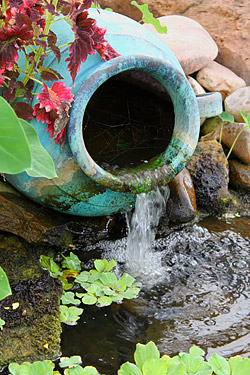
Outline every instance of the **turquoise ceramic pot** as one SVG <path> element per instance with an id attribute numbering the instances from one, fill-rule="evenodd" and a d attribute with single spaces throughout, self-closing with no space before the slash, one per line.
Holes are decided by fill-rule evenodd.
<path id="1" fill-rule="evenodd" d="M 8 181 L 30 198 L 45 206 L 70 214 L 86 216 L 98 216 L 107 215 L 128 210 L 134 203 L 137 194 L 150 191 L 157 186 L 167 185 L 184 167 L 190 158 L 197 144 L 200 126 L 200 117 L 210 117 L 222 112 L 221 97 L 219 93 L 200 98 L 200 110 L 197 99 L 192 90 L 177 59 L 164 43 L 154 34 L 133 20 L 113 12 L 90 10 L 91 17 L 95 18 L 99 27 L 107 27 L 106 38 L 110 44 L 121 56 L 107 62 L 102 62 L 98 54 L 89 56 L 86 62 L 81 66 L 81 70 L 76 79 L 75 87 L 72 87 L 72 80 L 64 60 L 68 55 L 68 47 L 63 51 L 60 65 L 51 53 L 46 60 L 46 66 L 59 71 L 63 77 L 66 86 L 71 86 L 75 99 L 71 109 L 67 133 L 67 139 L 63 149 L 58 145 L 51 141 L 44 125 L 33 119 L 30 123 L 35 127 L 41 142 L 53 158 L 57 170 L 58 178 L 51 180 L 43 178 L 31 178 L 25 172 L 18 175 L 7 176 Z M 101 168 L 92 158 L 86 149 L 83 138 L 82 123 L 85 109 L 90 99 L 99 87 L 110 78 L 122 72 L 133 69 L 141 71 L 157 79 L 167 90 L 170 96 L 174 107 L 175 119 L 172 137 L 165 151 L 151 160 L 146 165 L 140 166 L 131 171 L 118 171 L 114 174 Z M 58 45 L 63 45 L 75 38 L 67 22 L 60 21 L 52 27 L 58 36 Z M 40 92 L 40 85 L 36 85 L 34 92 Z"/>

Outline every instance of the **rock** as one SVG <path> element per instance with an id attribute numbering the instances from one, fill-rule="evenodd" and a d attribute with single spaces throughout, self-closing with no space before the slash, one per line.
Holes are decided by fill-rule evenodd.
<path id="1" fill-rule="evenodd" d="M 224 122 L 220 119 L 221 118 L 217 116 L 215 117 L 214 117 L 206 119 L 206 120 L 201 128 L 201 136 L 204 136 L 216 130 L 216 129 L 220 129 L 223 123 Z"/>
<path id="2" fill-rule="evenodd" d="M 239 132 L 244 129 L 238 138 L 232 150 L 235 156 L 236 156 L 242 161 L 247 164 L 250 164 L 250 133 L 246 124 L 244 123 L 231 123 L 223 122 L 223 128 L 221 132 L 221 126 L 215 127 L 215 129 L 207 133 L 200 139 L 204 142 L 208 141 L 215 140 L 219 141 L 221 135 L 221 142 L 228 147 L 228 151 L 230 150 Z"/>
<path id="3" fill-rule="evenodd" d="M 234 116 L 235 121 L 240 122 L 242 122 L 242 117 L 240 113 L 241 109 L 246 115 L 247 117 L 250 112 L 250 86 L 246 86 L 248 87 L 244 87 L 240 88 L 226 98 L 224 103 L 225 105 L 225 110 L 229 113 Z"/>
<path id="4" fill-rule="evenodd" d="M 205 94 L 206 91 L 204 89 L 193 77 L 189 76 L 187 76 L 187 78 L 191 86 L 192 87 L 195 94 L 196 95 L 200 95 Z M 201 118 L 200 121 L 200 125 L 202 125 L 204 123 L 205 119 L 206 118 Z"/>
<path id="5" fill-rule="evenodd" d="M 199 71 L 196 77 L 197 81 L 210 92 L 214 92 L 218 91 L 225 97 L 231 94 L 238 89 L 242 87 L 246 86 L 246 82 L 241 78 L 239 77 L 229 69 L 214 61 L 213 61 Z"/>
<path id="6" fill-rule="evenodd" d="M 230 203 L 231 197 L 228 191 L 228 174 L 229 170 L 228 166 L 228 162 L 226 158 L 221 145 L 214 140 L 204 142 L 200 140 L 193 155 L 186 167 L 189 171 L 194 185 L 197 204 L 198 208 L 203 208 L 211 212 L 218 212 L 223 211 L 226 206 Z"/>
<path id="7" fill-rule="evenodd" d="M 232 159 L 229 163 L 230 169 L 230 186 L 231 186 L 236 189 L 243 189 L 248 192 L 250 192 L 250 165 L 245 165 L 240 163 L 240 162 L 233 160 Z"/>
<path id="8" fill-rule="evenodd" d="M 215 59 L 218 53 L 218 47 L 209 34 L 199 23 L 187 17 L 176 15 L 169 16 L 164 16 L 158 18 L 162 26 L 167 26 L 168 31 L 167 34 L 158 33 L 151 24 L 144 24 L 144 26 L 151 30 L 161 38 L 172 51 L 177 58 L 186 74 L 192 74 L 208 64 Z"/>
<path id="9" fill-rule="evenodd" d="M 191 86 L 192 87 L 195 94 L 195 95 L 199 95 L 204 94 L 206 93 L 205 89 L 199 84 L 199 82 L 192 77 L 191 76 L 187 76 L 187 78 Z"/>
<path id="10" fill-rule="evenodd" d="M 0 301 L 0 316 L 6 323 L 3 330 L 0 330 L 0 368 L 12 362 L 35 361 L 56 358 L 60 355 L 61 348 L 60 343 L 61 340 L 60 335 L 62 331 L 59 314 L 59 306 L 62 289 L 61 283 L 57 280 L 50 277 L 49 273 L 41 268 L 39 260 L 41 254 L 54 257 L 54 253 L 52 249 L 48 247 L 44 247 L 32 246 L 16 236 L 7 234 L 0 234 L 0 264 L 8 276 L 12 291 L 12 295 Z M 12 304 L 18 302 L 17 308 L 13 308 Z"/>
<path id="11" fill-rule="evenodd" d="M 187 169 L 185 168 L 169 183 L 170 193 L 170 198 L 168 202 L 170 206 L 169 213 L 169 220 L 176 223 L 185 223 L 193 220 L 197 213 L 196 199 L 195 194 L 194 188 L 191 177 Z"/>
<path id="12" fill-rule="evenodd" d="M 250 85 L 250 40 L 249 36 L 250 24 L 250 5 L 249 1 L 243 0 L 216 0 L 167 0 L 136 0 L 140 4 L 147 3 L 155 17 L 173 14 L 180 14 L 191 18 L 199 22 L 210 34 L 215 41 L 219 48 L 217 60 L 219 63 L 229 68 L 239 76 L 245 80 L 248 85 Z M 139 10 L 130 4 L 130 0 L 100 0 L 101 6 L 110 7 L 116 11 L 131 17 L 137 20 L 141 20 L 141 14 Z"/>
<path id="13" fill-rule="evenodd" d="M 250 133 L 248 128 L 246 124 L 244 123 L 231 123 L 229 124 L 224 124 L 222 134 L 222 143 L 223 143 L 230 149 L 233 144 L 233 143 L 239 132 L 243 129 L 244 129 L 238 138 L 234 146 L 232 151 L 237 157 L 239 159 L 243 162 L 247 164 L 250 164 Z"/>
<path id="14" fill-rule="evenodd" d="M 77 231 L 84 233 L 84 238 L 85 242 L 92 241 L 102 238 L 108 233 L 108 227 L 107 222 L 111 220 L 108 218 L 81 218 L 74 216 L 63 214 L 43 207 L 29 200 L 23 195 L 18 192 L 10 185 L 6 182 L 0 182 L 0 230 L 12 233 L 21 237 L 31 243 L 37 242 L 46 243 L 50 245 L 56 245 L 64 248 L 70 243 L 72 243 L 72 238 Z"/>

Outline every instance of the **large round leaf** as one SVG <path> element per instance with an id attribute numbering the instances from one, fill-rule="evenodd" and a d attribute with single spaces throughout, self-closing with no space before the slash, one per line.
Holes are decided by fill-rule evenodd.
<path id="1" fill-rule="evenodd" d="M 1 112 L 0 121 L 0 173 L 15 174 L 22 172 L 26 169 L 31 167 L 31 155 L 30 150 L 26 136 L 18 118 L 12 108 L 4 98 L 0 97 L 0 114 Z"/>
<path id="2" fill-rule="evenodd" d="M 31 125 L 23 119 L 19 119 L 28 140 L 29 145 L 31 153 L 31 168 L 27 169 L 26 171 L 30 176 L 35 177 L 45 177 L 49 179 L 57 177 L 53 161 L 51 157 L 41 144 L 36 132 L 32 125 Z"/>

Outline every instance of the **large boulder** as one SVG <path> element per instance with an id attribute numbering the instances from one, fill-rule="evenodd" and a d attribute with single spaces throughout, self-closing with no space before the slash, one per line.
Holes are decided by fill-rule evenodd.
<path id="1" fill-rule="evenodd" d="M 228 162 L 221 146 L 216 140 L 210 140 L 208 141 L 201 141 L 199 142 L 193 155 L 186 167 L 189 171 L 194 185 L 197 204 L 198 208 L 203 208 L 211 212 L 219 212 L 224 210 L 231 202 L 231 197 L 228 191 L 228 177 L 229 171 Z"/>
<path id="2" fill-rule="evenodd" d="M 154 0 L 136 0 L 140 4 L 147 3 L 156 18 L 165 15 L 171 15 L 175 14 L 184 15 L 198 21 L 210 34 L 215 41 L 219 48 L 219 53 L 217 59 L 218 62 L 229 68 L 235 73 L 245 80 L 248 85 L 250 85 L 250 40 L 249 36 L 250 24 L 250 2 L 245 0 L 216 0 L 218 1 L 210 0 Z M 111 7 L 113 10 L 131 17 L 137 20 L 141 19 L 141 14 L 139 10 L 130 4 L 131 0 L 100 0 L 101 7 Z"/>
<path id="3" fill-rule="evenodd" d="M 164 16 L 159 18 L 162 26 L 167 26 L 168 31 L 167 34 L 157 32 L 152 24 L 145 24 L 146 27 L 158 35 L 166 44 L 171 50 L 177 58 L 186 74 L 191 74 L 206 66 L 214 60 L 218 53 L 218 47 L 207 31 L 197 22 L 190 18 L 178 15 L 172 15 L 170 16 Z"/>

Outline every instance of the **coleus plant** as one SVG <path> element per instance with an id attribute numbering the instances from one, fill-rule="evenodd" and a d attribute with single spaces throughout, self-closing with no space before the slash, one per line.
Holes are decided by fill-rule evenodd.
<path id="1" fill-rule="evenodd" d="M 70 87 L 66 87 L 59 72 L 44 66 L 44 62 L 49 53 L 54 53 L 59 63 L 61 58 L 61 48 L 66 46 L 57 46 L 57 36 L 50 28 L 53 23 L 62 18 L 70 25 L 74 34 L 74 39 L 69 45 L 69 53 L 66 59 L 73 83 L 80 68 L 81 63 L 85 61 L 90 54 L 99 53 L 102 60 L 108 60 L 119 55 L 110 45 L 105 38 L 106 29 L 98 27 L 95 19 L 89 17 L 88 9 L 98 0 L 80 0 L 76 1 L 54 0 L 0 0 L 1 9 L 0 20 L 0 84 L 3 98 L 12 106 L 19 118 L 30 120 L 34 117 L 46 125 L 46 129 L 53 140 L 63 146 L 66 135 L 65 128 L 69 118 L 69 111 L 73 98 Z M 31 93 L 35 82 L 42 84 L 42 92 L 37 94 Z M 25 57 L 25 71 L 19 65 L 19 58 L 22 53 Z M 39 102 L 32 107 L 32 101 L 34 94 Z"/>

